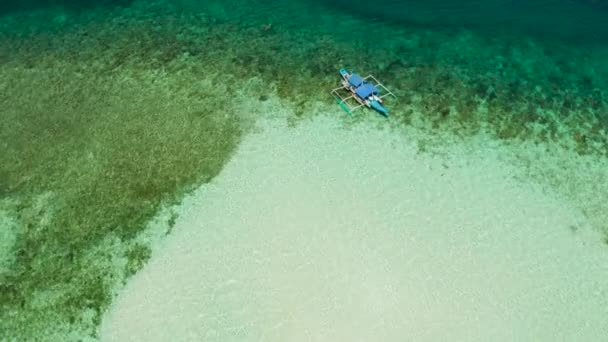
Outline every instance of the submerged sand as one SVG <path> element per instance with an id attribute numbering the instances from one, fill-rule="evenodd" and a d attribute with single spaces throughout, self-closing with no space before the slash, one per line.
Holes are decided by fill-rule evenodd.
<path id="1" fill-rule="evenodd" d="M 338 119 L 318 118 L 289 129 L 281 120 L 260 121 L 262 131 L 248 136 L 219 176 L 183 201 L 173 233 L 157 246 L 149 263 L 129 282 L 103 320 L 101 335 L 103 341 L 461 341 L 599 341 L 608 337 L 608 275 L 608 254 L 582 213 L 538 185 L 514 177 L 518 172 L 501 153 L 500 146 L 479 148 L 479 144 L 463 142 L 446 148 L 444 155 L 419 154 L 415 136 L 376 129 L 364 123 L 345 129 Z"/>

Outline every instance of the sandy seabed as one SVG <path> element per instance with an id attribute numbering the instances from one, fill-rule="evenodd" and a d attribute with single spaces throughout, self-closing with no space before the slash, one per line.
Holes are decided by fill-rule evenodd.
<path id="1" fill-rule="evenodd" d="M 338 118 L 320 117 L 291 129 L 279 119 L 260 120 L 261 132 L 249 134 L 219 176 L 184 200 L 173 233 L 154 248 L 152 260 L 129 282 L 105 316 L 100 330 L 102 341 L 535 341 L 600 341 L 608 337 L 608 272 L 608 252 L 581 212 L 538 186 L 512 177 L 517 170 L 502 159 L 500 148 L 480 148 L 464 143 L 447 147 L 445 155 L 419 154 L 415 137 L 374 128 L 364 122 L 344 129 Z"/>

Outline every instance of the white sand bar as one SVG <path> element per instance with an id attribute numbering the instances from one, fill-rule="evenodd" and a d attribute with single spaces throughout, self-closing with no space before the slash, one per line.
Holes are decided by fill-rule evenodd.
<path id="1" fill-rule="evenodd" d="M 265 131 L 248 136 L 230 162 L 216 179 L 185 200 L 173 233 L 156 247 L 149 263 L 129 282 L 104 319 L 100 332 L 103 341 L 507 341 L 606 341 L 608 337 L 608 249 L 578 211 L 534 185 L 514 180 L 512 167 L 501 161 L 499 149 L 473 149 L 464 144 L 451 146 L 446 157 L 418 154 L 414 137 L 377 130 L 364 123 L 350 129 L 340 128 L 340 119 L 319 118 L 292 129 L 273 120 L 263 124 Z"/>

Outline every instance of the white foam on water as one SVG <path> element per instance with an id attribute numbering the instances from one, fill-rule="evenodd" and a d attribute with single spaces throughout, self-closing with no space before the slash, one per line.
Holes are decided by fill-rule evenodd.
<path id="1" fill-rule="evenodd" d="M 502 163 L 498 149 L 476 150 L 464 144 L 451 146 L 447 157 L 418 154 L 415 138 L 359 124 L 349 129 L 342 128 L 338 119 L 321 117 L 289 129 L 279 120 L 259 121 L 264 131 L 247 136 L 230 162 L 215 179 L 184 200 L 174 232 L 155 248 L 150 262 L 128 283 L 104 318 L 100 333 L 103 341 L 479 341 L 600 341 L 608 336 L 608 252 L 580 212 L 531 183 L 514 180 L 513 167 Z"/>

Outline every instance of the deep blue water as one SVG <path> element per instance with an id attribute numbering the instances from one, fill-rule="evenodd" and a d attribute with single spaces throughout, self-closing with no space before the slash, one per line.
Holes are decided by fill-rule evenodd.
<path id="1" fill-rule="evenodd" d="M 360 0 L 315 0 L 332 7 L 356 13 L 362 16 L 377 20 L 388 20 L 405 25 L 452 28 L 465 28 L 488 34 L 506 33 L 527 34 L 548 39 L 564 40 L 574 43 L 608 43 L 608 0 L 376 0 L 372 2 Z"/>
<path id="2" fill-rule="evenodd" d="M 83 0 L 18 0 L 14 1 L 10 0 L 0 0 L 0 14 L 5 14 L 14 12 L 50 8 L 60 6 L 75 10 L 83 10 L 103 6 L 126 6 L 133 2 L 133 0 L 93 0 L 89 1 Z"/>
<path id="3" fill-rule="evenodd" d="M 527 34 L 541 38 L 568 41 L 572 43 L 608 43 L 608 0 L 376 0 L 372 1 L 366 0 L 276 0 L 280 1 L 297 1 L 308 2 L 316 6 L 321 5 L 336 10 L 353 13 L 374 21 L 385 20 L 401 25 L 435 27 L 459 29 L 464 28 L 487 34 Z M 12 12 L 61 6 L 74 10 L 85 10 L 89 8 L 103 6 L 127 6 L 135 0 L 24 0 L 16 1 L 2 0 L 0 4 L 0 13 L 4 14 Z M 207 3 L 203 0 L 172 0 L 176 2 Z"/>

